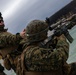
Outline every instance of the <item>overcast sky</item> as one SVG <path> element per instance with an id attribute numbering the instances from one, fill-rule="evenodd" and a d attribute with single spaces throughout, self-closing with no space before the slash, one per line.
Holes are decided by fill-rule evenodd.
<path id="1" fill-rule="evenodd" d="M 13 33 L 20 32 L 25 26 L 26 28 L 27 23 L 32 20 L 34 19 L 38 19 L 45 20 L 45 18 L 50 16 L 60 9 L 61 8 L 70 2 L 72 0 L 0 0 L 0 11 L 2 12 L 2 16 L 4 17 L 5 24 L 6 26 L 5 27 L 9 29 L 7 30 Z"/>
<path id="2" fill-rule="evenodd" d="M 8 28 L 8 31 L 12 33 L 16 33 L 22 31 L 22 29 L 24 29 L 28 23 L 29 22 L 32 20 L 36 19 L 45 20 L 47 16 L 48 17 L 49 17 L 59 10 L 64 6 L 70 2 L 71 1 L 73 0 L 0 0 L 0 12 L 2 12 L 2 16 L 4 17 L 5 27 L 6 28 Z M 71 44 L 71 49 L 73 49 L 72 53 L 73 52 L 74 54 L 76 40 L 75 40 L 73 44 Z M 75 39 L 76 37 L 75 36 L 76 28 L 72 30 L 71 33 L 74 37 Z M 72 56 L 75 57 L 74 55 Z M 10 75 L 9 73 L 8 75 Z"/>

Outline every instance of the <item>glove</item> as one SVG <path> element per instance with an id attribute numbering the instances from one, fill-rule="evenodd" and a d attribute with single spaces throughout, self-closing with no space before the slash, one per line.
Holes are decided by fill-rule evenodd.
<path id="1" fill-rule="evenodd" d="M 64 40 L 65 42 L 66 38 L 63 33 L 62 35 L 58 36 L 56 36 L 57 40 L 62 40 L 63 41 Z"/>

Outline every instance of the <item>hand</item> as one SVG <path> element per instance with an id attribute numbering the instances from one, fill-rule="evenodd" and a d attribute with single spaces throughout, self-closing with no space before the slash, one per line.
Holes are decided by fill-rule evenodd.
<path id="1" fill-rule="evenodd" d="M 60 35 L 62 36 L 56 37 L 58 41 L 59 40 L 66 40 L 66 36 L 65 38 L 64 34 Z"/>

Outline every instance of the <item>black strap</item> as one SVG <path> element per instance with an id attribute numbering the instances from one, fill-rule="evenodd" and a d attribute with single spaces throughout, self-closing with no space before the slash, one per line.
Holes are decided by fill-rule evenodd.
<path id="1" fill-rule="evenodd" d="M 72 63 L 71 66 L 71 68 L 70 75 L 76 75 L 76 63 Z"/>

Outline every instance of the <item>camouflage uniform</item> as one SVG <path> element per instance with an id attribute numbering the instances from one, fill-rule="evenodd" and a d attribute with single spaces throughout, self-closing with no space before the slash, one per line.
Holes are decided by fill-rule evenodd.
<path id="1" fill-rule="evenodd" d="M 3 32 L 1 33 L 0 34 L 1 34 L 0 37 L 0 48 L 3 48 L 13 46 L 11 47 L 15 46 L 13 47 L 18 47 L 20 40 L 22 40 L 22 37 L 18 34 L 14 35 L 8 32 Z"/>

